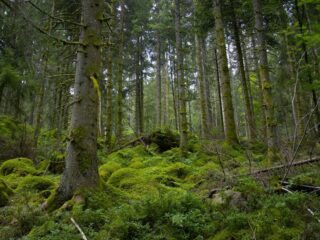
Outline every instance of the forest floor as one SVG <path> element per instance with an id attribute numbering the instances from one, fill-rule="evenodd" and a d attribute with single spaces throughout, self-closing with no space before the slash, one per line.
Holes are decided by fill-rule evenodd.
<path id="1" fill-rule="evenodd" d="M 17 158 L 0 162 L 0 239 L 29 239 L 40 240 L 99 239 L 209 239 L 213 240 L 224 239 L 320 239 L 320 203 L 318 194 L 289 190 L 291 186 L 303 185 L 320 186 L 320 163 L 305 164 L 289 174 L 285 189 L 280 183 L 284 173 L 277 171 L 257 176 L 249 175 L 254 171 L 276 165 L 280 163 L 268 163 L 265 158 L 265 148 L 260 144 L 244 144 L 235 148 L 223 142 L 205 144 L 194 138 L 189 145 L 190 152 L 187 157 L 181 159 L 178 147 L 160 153 L 157 145 L 145 146 L 141 144 L 126 147 L 108 155 L 99 150 L 100 172 L 102 189 L 82 192 L 56 210 L 49 212 L 42 209 L 43 204 L 59 184 L 61 172 L 61 158 L 57 157 L 53 160 L 44 159 L 35 167 L 31 159 Z"/>

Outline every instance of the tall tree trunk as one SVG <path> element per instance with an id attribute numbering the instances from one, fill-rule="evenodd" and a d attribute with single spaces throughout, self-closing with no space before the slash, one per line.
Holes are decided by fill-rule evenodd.
<path id="1" fill-rule="evenodd" d="M 262 83 L 259 68 L 259 64 L 258 60 L 256 43 L 255 36 L 252 36 L 253 53 L 254 65 L 255 70 L 259 89 L 258 99 L 261 110 L 260 109 L 261 114 L 262 132 L 261 131 L 262 138 L 265 142 L 267 138 L 267 134 L 266 115 L 266 110 L 264 106 L 264 99 L 263 94 Z"/>
<path id="2" fill-rule="evenodd" d="M 179 116 L 180 134 L 180 147 L 183 157 L 187 152 L 188 131 L 187 112 L 186 85 L 186 81 L 184 77 L 184 69 L 182 50 L 181 29 L 180 22 L 181 18 L 180 13 L 180 0 L 175 0 L 175 29 L 176 45 L 177 67 L 177 78 L 179 86 L 179 112 L 180 118 Z"/>
<path id="3" fill-rule="evenodd" d="M 236 47 L 238 57 L 238 61 L 241 81 L 245 107 L 245 114 L 246 122 L 248 126 L 248 138 L 252 140 L 255 140 L 256 136 L 256 127 L 254 118 L 250 101 L 249 89 L 245 72 L 244 62 L 243 59 L 243 55 L 240 38 L 239 25 L 236 14 L 235 13 L 233 3 L 232 4 L 231 12 L 232 14 L 232 20 L 233 26 L 234 36 Z"/>
<path id="4" fill-rule="evenodd" d="M 164 56 L 164 62 L 162 65 L 162 77 L 163 75 L 162 82 L 162 123 L 161 125 L 166 127 L 168 126 L 169 112 L 169 107 L 168 94 L 170 90 L 169 82 L 169 76 L 167 62 L 166 56 Z"/>
<path id="5" fill-rule="evenodd" d="M 208 124 L 208 114 L 207 104 L 206 99 L 207 101 L 205 90 L 204 68 L 203 65 L 200 42 L 201 40 L 198 34 L 196 33 L 195 39 L 197 64 L 198 68 L 198 84 L 200 99 L 201 119 L 201 134 L 204 139 L 209 139 L 210 137 L 210 130 Z"/>
<path id="6" fill-rule="evenodd" d="M 66 153 L 66 164 L 64 172 L 61 179 L 60 185 L 57 191 L 58 201 L 62 201 L 71 197 L 77 190 L 85 188 L 90 188 L 98 186 L 99 181 L 97 157 L 97 137 L 98 131 L 99 99 L 100 92 L 98 79 L 101 77 L 101 51 L 100 49 L 102 40 L 101 35 L 101 19 L 103 9 L 101 0 L 82 0 L 82 19 L 84 27 L 82 27 L 79 41 L 81 45 L 77 55 L 76 73 L 75 77 L 74 94 L 74 99 L 72 109 L 70 132 Z"/>
<path id="7" fill-rule="evenodd" d="M 226 52 L 226 48 L 224 32 L 222 17 L 221 10 L 221 0 L 213 0 L 214 6 L 215 27 L 216 39 L 216 43 L 218 48 L 219 66 L 221 77 L 221 90 L 223 101 L 223 107 L 225 126 L 225 132 L 227 141 L 233 144 L 238 142 L 238 138 L 237 138 L 235 122 L 233 105 L 232 100 L 231 87 L 228 63 Z"/>
<path id="8" fill-rule="evenodd" d="M 124 65 L 123 60 L 124 38 L 124 12 L 125 8 L 124 5 L 124 1 L 120 1 L 121 10 L 120 13 L 120 27 L 119 42 L 118 61 L 117 82 L 117 100 L 116 98 L 117 104 L 117 119 L 115 132 L 117 144 L 121 141 L 122 137 L 123 127 L 123 97 L 124 99 L 123 92 L 123 69 Z"/>
<path id="9" fill-rule="evenodd" d="M 217 89 L 218 101 L 219 109 L 220 121 L 220 125 L 223 138 L 224 137 L 225 137 L 224 125 L 223 107 L 222 96 L 221 92 L 221 88 L 220 73 L 219 74 L 220 68 L 219 70 L 218 56 L 216 48 L 214 48 L 214 62 L 216 71 Z"/>
<path id="10" fill-rule="evenodd" d="M 157 33 L 157 76 L 156 81 L 157 79 L 156 88 L 156 126 L 157 128 L 161 128 L 162 120 L 162 87 L 161 70 L 162 66 L 161 57 L 161 42 L 160 33 Z"/>
<path id="11" fill-rule="evenodd" d="M 113 97 L 113 76 L 112 57 L 112 51 L 111 46 L 108 50 L 108 63 L 107 70 L 108 68 L 107 77 L 106 97 L 106 103 L 107 107 L 106 112 L 106 129 L 105 142 L 108 149 L 110 150 L 111 146 L 112 131 L 113 121 L 112 115 L 113 109 L 113 105 L 112 101 Z M 109 41 L 110 47 L 112 43 L 111 40 L 111 36 L 109 36 Z"/>
<path id="12" fill-rule="evenodd" d="M 143 66 L 142 49 L 141 38 L 139 35 L 137 38 L 137 42 L 136 63 L 136 83 L 135 90 L 136 88 L 135 103 L 135 131 L 137 135 L 141 135 L 143 132 L 143 110 L 144 112 L 143 105 L 143 74 L 142 70 Z"/>
<path id="13" fill-rule="evenodd" d="M 207 63 L 207 55 L 206 42 L 205 38 L 202 38 L 200 42 L 201 56 L 203 69 L 204 81 L 205 93 L 205 97 L 207 116 L 208 128 L 209 126 L 210 133 L 212 132 L 214 124 L 213 110 L 211 102 L 211 95 L 209 78 L 207 70 L 206 61 Z"/>
<path id="14" fill-rule="evenodd" d="M 277 125 L 276 120 L 274 116 L 274 110 L 272 94 L 272 86 L 269 75 L 269 71 L 266 45 L 264 33 L 262 9 L 260 0 L 253 0 L 253 4 L 255 20 L 255 26 L 257 38 L 257 47 L 259 59 L 259 69 L 262 85 L 262 89 L 264 104 L 266 115 L 267 138 L 268 152 L 268 157 L 271 161 L 275 157 L 274 153 L 275 153 L 277 145 L 277 131 L 276 133 Z"/>

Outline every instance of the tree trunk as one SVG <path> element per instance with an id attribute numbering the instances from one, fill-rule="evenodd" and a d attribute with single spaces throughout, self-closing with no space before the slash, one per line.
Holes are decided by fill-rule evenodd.
<path id="1" fill-rule="evenodd" d="M 272 86 L 269 75 L 267 52 L 266 44 L 264 34 L 262 9 L 260 0 L 253 0 L 253 4 L 255 20 L 255 26 L 257 38 L 257 47 L 259 59 L 259 69 L 261 80 L 262 85 L 263 101 L 266 114 L 267 141 L 268 149 L 268 156 L 271 161 L 275 156 L 274 154 L 276 150 L 277 144 L 277 131 L 276 133 L 277 125 L 276 120 L 274 116 L 274 110 L 272 94 Z"/>
<path id="2" fill-rule="evenodd" d="M 198 68 L 198 84 L 200 99 L 201 119 L 201 134 L 204 139 L 209 139 L 210 137 L 210 130 L 208 124 L 208 112 L 206 100 L 205 86 L 204 73 L 203 63 L 202 58 L 200 42 L 201 40 L 198 34 L 196 34 L 195 39 L 197 64 Z"/>
<path id="3" fill-rule="evenodd" d="M 180 118 L 179 116 L 180 134 L 180 147 L 183 157 L 187 152 L 187 148 L 188 126 L 187 118 L 186 93 L 186 82 L 184 76 L 184 71 L 182 49 L 181 30 L 180 21 L 181 18 L 180 13 L 180 0 L 175 0 L 175 29 L 176 45 L 177 67 L 176 72 L 177 70 L 177 78 L 179 86 L 178 88 L 179 90 L 179 112 Z"/>
<path id="4" fill-rule="evenodd" d="M 220 78 L 219 67 L 217 52 L 216 48 L 214 48 L 214 62 L 216 70 L 217 88 L 218 101 L 219 107 L 220 123 L 221 131 L 224 138 L 225 136 L 224 125 L 223 107 L 222 99 L 221 88 Z"/>
<path id="5" fill-rule="evenodd" d="M 90 188 L 98 186 L 99 180 L 98 172 L 97 153 L 98 118 L 99 110 L 99 98 L 100 92 L 98 79 L 101 75 L 101 51 L 100 49 L 102 41 L 101 34 L 101 23 L 100 18 L 102 17 L 103 9 L 101 0 L 82 0 L 82 18 L 84 26 L 81 30 L 80 37 L 81 46 L 77 54 L 77 59 L 74 90 L 74 100 L 72 108 L 71 122 L 69 140 L 67 145 L 66 158 L 66 164 L 59 188 L 57 193 L 61 201 L 70 198 L 78 190 L 84 188 Z"/>
<path id="6" fill-rule="evenodd" d="M 252 36 L 253 54 L 254 63 L 257 80 L 258 85 L 259 89 L 258 98 L 259 104 L 261 108 L 260 110 L 261 114 L 262 130 L 261 134 L 264 141 L 266 141 L 267 137 L 266 115 L 266 110 L 264 107 L 264 102 L 261 78 L 259 69 L 259 65 L 257 53 L 256 43 L 255 36 Z"/>
<path id="7" fill-rule="evenodd" d="M 135 90 L 136 88 L 135 103 L 135 131 L 137 135 L 139 135 L 143 134 L 143 113 L 144 109 L 143 104 L 143 97 L 144 99 L 143 92 L 143 75 L 142 68 L 143 63 L 142 52 L 141 38 L 139 35 L 137 38 L 137 42 L 136 63 L 136 83 Z"/>
<path id="8" fill-rule="evenodd" d="M 157 75 L 156 82 L 157 80 L 156 87 L 156 128 L 161 128 L 162 120 L 162 88 L 161 69 L 162 65 L 161 58 L 161 40 L 160 35 L 161 34 L 157 33 Z"/>
<path id="9" fill-rule="evenodd" d="M 124 39 L 124 12 L 125 8 L 124 5 L 124 1 L 121 1 L 120 4 L 121 8 L 120 17 L 120 30 L 118 58 L 118 62 L 117 81 L 117 111 L 117 119 L 115 132 L 116 136 L 116 140 L 118 144 L 121 140 L 122 138 L 123 126 L 123 97 L 124 99 L 123 92 L 123 59 Z"/>
<path id="10" fill-rule="evenodd" d="M 233 105 L 232 100 L 231 88 L 230 79 L 226 49 L 224 31 L 221 10 L 221 0 L 213 0 L 214 6 L 215 27 L 216 39 L 216 43 L 218 48 L 219 66 L 221 77 L 221 90 L 223 101 L 223 107 L 225 127 L 226 140 L 230 143 L 235 144 L 239 143 L 237 138 L 235 122 Z"/>
<path id="11" fill-rule="evenodd" d="M 107 74 L 107 78 L 106 97 L 106 103 L 107 107 L 106 112 L 106 131 L 105 142 L 108 149 L 109 151 L 111 147 L 112 130 L 113 120 L 112 115 L 113 109 L 113 105 L 112 101 L 113 97 L 113 76 L 112 57 L 112 51 L 111 46 L 108 50 L 108 63 L 107 70 L 108 70 Z M 109 38 L 109 44 L 112 44 L 111 37 L 110 35 Z"/>
<path id="12" fill-rule="evenodd" d="M 248 139 L 253 140 L 255 140 L 256 136 L 256 127 L 254 118 L 250 101 L 249 89 L 245 72 L 244 62 L 243 59 L 243 55 L 240 38 L 239 25 L 236 14 L 235 13 L 233 3 L 232 4 L 232 10 L 231 8 L 232 15 L 232 19 L 234 35 L 235 42 L 238 58 L 238 62 L 242 87 L 243 94 L 244 98 L 245 112 L 245 117 L 248 128 Z"/>

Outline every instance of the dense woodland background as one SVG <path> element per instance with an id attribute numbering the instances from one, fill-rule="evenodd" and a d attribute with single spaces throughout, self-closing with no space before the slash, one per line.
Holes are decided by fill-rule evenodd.
<path id="1" fill-rule="evenodd" d="M 318 239 L 319 200 L 316 194 L 309 195 L 320 183 L 317 175 L 320 150 L 320 73 L 319 58 L 320 36 L 320 0 L 112 0 L 108 1 L 96 0 L 69 1 L 55 0 L 12 1 L 0 0 L 0 206 L 4 217 L 0 217 L 0 239 L 71 239 L 89 236 L 93 239 Z M 82 235 L 72 223 L 65 223 L 73 216 L 85 229 Z M 200 198 L 207 198 L 208 193 L 215 206 L 201 202 Z M 271 168 L 282 165 L 275 174 Z M 293 171 L 296 165 L 308 167 Z M 294 189 L 309 193 L 293 193 Z M 284 210 L 277 209 L 278 202 Z"/>

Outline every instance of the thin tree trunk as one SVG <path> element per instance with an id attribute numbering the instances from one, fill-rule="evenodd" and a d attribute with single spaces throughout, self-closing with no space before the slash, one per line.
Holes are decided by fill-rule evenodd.
<path id="1" fill-rule="evenodd" d="M 177 67 L 177 78 L 179 86 L 179 112 L 180 118 L 179 116 L 180 134 L 180 148 L 183 156 L 186 155 L 187 151 L 188 125 L 187 119 L 186 94 L 186 81 L 184 77 L 184 68 L 182 50 L 181 30 L 180 21 L 181 18 L 180 13 L 180 0 L 175 0 L 175 29 L 176 45 Z"/>
<path id="2" fill-rule="evenodd" d="M 221 0 L 213 0 L 214 6 L 215 28 L 216 38 L 216 42 L 218 49 L 219 63 L 219 67 L 221 75 L 221 90 L 223 101 L 223 107 L 225 128 L 226 140 L 233 144 L 238 144 L 238 138 L 237 138 L 235 122 L 233 105 L 232 101 L 231 86 L 230 79 L 226 49 L 224 31 L 221 10 Z"/>
<path id="3" fill-rule="evenodd" d="M 205 139 L 209 139 L 210 137 L 210 132 L 208 124 L 208 112 L 206 100 L 205 86 L 204 73 L 203 63 L 202 58 L 200 42 L 200 38 L 198 34 L 196 34 L 195 37 L 196 53 L 197 63 L 198 69 L 197 67 L 198 73 L 198 84 L 200 100 L 201 118 L 201 136 Z"/>
<path id="4" fill-rule="evenodd" d="M 225 137 L 224 125 L 223 107 L 222 97 L 221 90 L 220 75 L 219 70 L 220 72 L 218 60 L 218 56 L 216 48 L 214 48 L 214 59 L 216 71 L 217 89 L 218 100 L 220 120 L 220 125 L 223 138 L 224 137 Z"/>
<path id="5" fill-rule="evenodd" d="M 260 107 L 261 107 L 261 116 L 262 134 L 262 139 L 266 141 L 267 137 L 267 133 L 266 116 L 266 110 L 264 106 L 263 94 L 262 83 L 259 69 L 259 65 L 257 53 L 256 43 L 255 36 L 252 36 L 253 51 L 253 55 L 255 70 L 257 77 L 257 81 L 259 89 L 258 99 Z"/>
<path id="6" fill-rule="evenodd" d="M 277 128 L 277 124 L 276 120 L 274 116 L 274 110 L 272 94 L 272 84 L 270 80 L 266 44 L 264 34 L 262 9 L 260 0 L 253 0 L 254 13 L 255 19 L 255 26 L 257 38 L 257 47 L 259 58 L 259 68 L 262 85 L 262 90 L 264 103 L 264 107 L 266 112 L 267 139 L 268 151 L 268 157 L 271 161 L 275 157 L 275 153 L 277 145 L 277 134 L 276 130 Z"/>
<path id="7" fill-rule="evenodd" d="M 157 128 L 161 128 L 162 120 L 162 87 L 161 70 L 162 66 L 161 57 L 161 40 L 160 35 L 161 34 L 157 33 L 157 76 L 156 81 L 157 79 L 156 88 L 156 126 Z"/>
<path id="8" fill-rule="evenodd" d="M 245 72 L 245 70 L 243 58 L 243 54 L 241 46 L 239 27 L 239 23 L 237 19 L 237 17 L 235 13 L 233 4 L 232 2 L 232 7 L 231 11 L 232 13 L 232 17 L 234 36 L 235 42 L 238 58 L 238 62 L 239 66 L 240 76 L 242 87 L 244 99 L 245 109 L 245 115 L 246 121 L 248 128 L 248 138 L 251 140 L 255 140 L 256 136 L 256 127 L 254 118 L 250 102 L 249 89 Z"/>
<path id="9" fill-rule="evenodd" d="M 117 81 L 117 105 L 117 119 L 115 132 L 117 144 L 121 141 L 122 137 L 123 127 L 123 97 L 124 99 L 123 92 L 123 59 L 124 39 L 124 12 L 125 8 L 124 5 L 124 1 L 120 1 L 121 10 L 120 13 L 120 30 L 118 58 L 118 62 Z"/>

